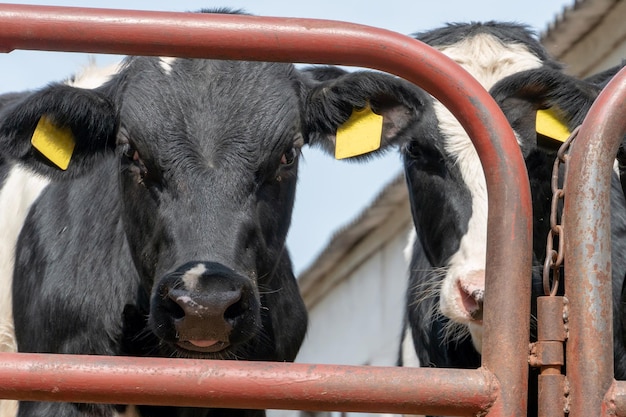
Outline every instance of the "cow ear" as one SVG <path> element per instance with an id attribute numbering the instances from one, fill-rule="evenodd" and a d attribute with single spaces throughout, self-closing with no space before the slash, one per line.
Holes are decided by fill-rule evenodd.
<path id="1" fill-rule="evenodd" d="M 310 72 L 308 76 L 316 78 L 317 82 L 308 91 L 304 104 L 304 126 L 308 144 L 319 146 L 331 154 L 336 154 L 338 131 L 341 135 L 354 120 L 362 117 L 373 120 L 374 141 L 380 141 L 380 146 L 376 145 L 372 147 L 368 145 L 351 154 L 357 159 L 383 151 L 394 145 L 404 141 L 412 125 L 418 120 L 425 105 L 431 99 L 424 91 L 403 79 L 372 71 L 362 71 L 350 73 L 326 68 L 322 70 Z M 360 130 L 351 140 L 360 141 L 367 141 Z M 366 137 L 371 132 L 365 132 Z"/>
<path id="2" fill-rule="evenodd" d="M 43 175 L 54 179 L 73 178 L 90 170 L 106 153 L 114 150 L 116 133 L 119 120 L 115 107 L 105 94 L 96 90 L 76 88 L 60 84 L 54 84 L 36 92 L 24 95 L 9 101 L 0 110 L 0 154 L 7 159 L 16 161 Z"/>
<path id="3" fill-rule="evenodd" d="M 580 80 L 552 68 L 542 67 L 542 68 L 524 71 L 514 74 L 501 80 L 492 87 L 490 93 L 501 108 L 518 137 L 524 155 L 539 145 L 551 148 L 558 148 L 573 129 L 581 123 L 600 91 L 600 87 L 592 83 Z"/>

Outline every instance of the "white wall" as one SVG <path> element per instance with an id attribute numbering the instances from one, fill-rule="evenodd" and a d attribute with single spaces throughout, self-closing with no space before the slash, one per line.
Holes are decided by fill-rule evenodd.
<path id="1" fill-rule="evenodd" d="M 308 333 L 296 361 L 300 363 L 395 366 L 401 337 L 401 329 L 408 265 L 404 259 L 403 252 L 407 240 L 409 224 L 405 223 L 404 231 L 397 233 L 378 250 L 340 282 L 309 310 L 310 321 Z M 309 413 L 297 411 L 287 411 L 269 410 L 267 416 L 274 417 L 327 417 L 368 416 L 363 413 Z M 368 238 L 377 238 L 375 234 Z"/>
<path id="2" fill-rule="evenodd" d="M 371 257 L 339 284 L 311 309 L 309 329 L 304 343 L 297 358 L 296 362 L 358 365 L 395 365 L 400 336 L 407 271 L 407 266 L 403 256 L 403 250 L 406 245 L 406 233 L 402 233 L 384 245 L 380 251 L 373 253 Z"/>

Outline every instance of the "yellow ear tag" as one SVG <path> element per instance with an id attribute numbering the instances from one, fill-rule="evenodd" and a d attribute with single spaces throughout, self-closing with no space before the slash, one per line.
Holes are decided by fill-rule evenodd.
<path id="1" fill-rule="evenodd" d="M 383 116 L 375 114 L 368 104 L 364 109 L 354 109 L 349 119 L 342 125 L 338 127 L 336 136 L 335 159 L 342 159 L 364 154 L 380 148 L 381 142 L 383 123 Z"/>
<path id="2" fill-rule="evenodd" d="M 538 110 L 536 118 L 536 129 L 537 133 L 561 142 L 565 142 L 571 134 L 567 126 L 560 121 L 555 113 L 551 108 L 546 110 Z"/>
<path id="3" fill-rule="evenodd" d="M 75 142 L 70 128 L 62 128 L 55 125 L 46 116 L 42 116 L 40 119 L 31 139 L 31 145 L 49 160 L 61 169 L 66 170 L 69 164 L 75 146 Z"/>

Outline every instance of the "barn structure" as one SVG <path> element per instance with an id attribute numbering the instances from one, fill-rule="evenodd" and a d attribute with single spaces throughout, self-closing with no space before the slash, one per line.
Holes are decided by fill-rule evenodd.
<path id="1" fill-rule="evenodd" d="M 394 366 L 398 355 L 408 265 L 403 253 L 412 224 L 404 175 L 400 172 L 353 221 L 338 230 L 320 254 L 299 277 L 301 290 L 310 315 L 309 331 L 296 362 L 311 363 Z M 584 77 L 618 64 L 626 57 L 626 0 L 578 0 L 562 11 L 540 36 L 542 42 L 555 57 L 567 65 L 567 72 L 573 75 Z M 338 417 L 342 413 L 273 412 L 284 417 L 298 414 L 318 417 Z"/>

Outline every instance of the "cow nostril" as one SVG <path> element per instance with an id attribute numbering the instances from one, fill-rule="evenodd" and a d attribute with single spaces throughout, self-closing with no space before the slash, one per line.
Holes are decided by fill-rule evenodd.
<path id="1" fill-rule="evenodd" d="M 229 322 L 234 322 L 236 319 L 245 315 L 246 310 L 248 310 L 248 304 L 241 298 L 240 298 L 226 309 L 224 313 L 224 319 Z"/>
<path id="2" fill-rule="evenodd" d="M 484 290 L 481 289 L 471 288 L 464 286 L 459 283 L 458 285 L 461 298 L 463 306 L 472 319 L 477 321 L 482 320 L 483 316 L 483 302 Z"/>
<path id="3" fill-rule="evenodd" d="M 471 317 L 475 320 L 479 321 L 483 319 L 483 291 L 481 290 L 476 290 L 481 292 L 477 295 L 475 290 L 472 296 L 476 302 L 476 308 L 470 312 Z"/>
<path id="4" fill-rule="evenodd" d="M 181 319 L 185 317 L 185 312 L 181 304 L 177 301 L 177 297 L 170 292 L 169 291 L 168 296 L 169 300 L 164 300 L 164 303 L 169 313 L 173 319 L 177 320 Z"/>
<path id="5" fill-rule="evenodd" d="M 182 319 L 185 315 L 185 311 L 178 303 L 174 302 L 172 302 L 169 309 L 173 319 L 178 320 Z"/>

